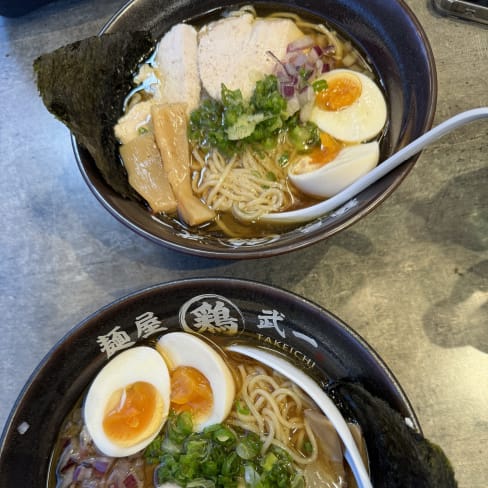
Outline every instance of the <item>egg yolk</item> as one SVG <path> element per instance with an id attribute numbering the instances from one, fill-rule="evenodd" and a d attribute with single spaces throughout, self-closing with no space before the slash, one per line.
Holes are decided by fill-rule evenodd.
<path id="1" fill-rule="evenodd" d="M 213 393 L 208 379 L 199 371 L 195 368 L 187 366 L 179 366 L 170 373 L 171 383 L 171 408 L 177 412 L 190 411 L 195 418 L 201 418 L 210 413 L 213 407 Z"/>
<path id="2" fill-rule="evenodd" d="M 319 108 L 325 111 L 338 111 L 351 105 L 361 96 L 362 90 L 362 85 L 360 79 L 352 74 L 343 74 L 327 80 L 327 88 L 317 93 L 315 103 Z"/>
<path id="3" fill-rule="evenodd" d="M 110 397 L 103 421 L 103 428 L 107 437 L 117 444 L 123 446 L 130 446 L 142 440 L 150 434 L 147 431 L 151 426 L 154 421 L 155 414 L 158 410 L 158 403 L 162 402 L 157 390 L 152 384 L 143 381 L 134 383 L 116 391 Z"/>
<path id="4" fill-rule="evenodd" d="M 321 144 L 320 148 L 316 148 L 309 154 L 310 160 L 310 164 L 319 167 L 334 160 L 340 151 L 344 147 L 341 143 L 327 133 L 321 131 L 320 136 Z"/>

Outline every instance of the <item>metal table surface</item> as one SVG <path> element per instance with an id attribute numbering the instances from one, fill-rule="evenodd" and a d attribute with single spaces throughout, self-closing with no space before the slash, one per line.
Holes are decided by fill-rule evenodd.
<path id="1" fill-rule="evenodd" d="M 261 261 L 218 261 L 181 254 L 157 246 L 132 232 L 109 215 L 88 190 L 76 166 L 67 129 L 49 114 L 38 97 L 32 70 L 32 59 L 61 45 L 95 34 L 125 0 L 58 0 L 17 19 L 0 18 L 0 212 L 1 218 L 0 247 L 0 429 L 23 385 L 39 361 L 68 330 L 98 308 L 126 294 L 152 284 L 196 276 L 218 276 L 247 278 L 279 286 L 304 296 L 336 314 L 363 336 L 387 363 L 404 388 L 415 409 L 426 436 L 443 447 L 454 466 L 460 488 L 486 488 L 488 484 L 488 205 L 487 122 L 480 121 L 455 131 L 424 151 L 415 167 L 396 192 L 366 218 L 336 236 L 306 249 Z M 426 0 L 406 0 L 427 32 L 438 68 L 438 102 L 435 124 L 461 111 L 488 104 L 488 30 L 481 26 L 438 16 Z"/>

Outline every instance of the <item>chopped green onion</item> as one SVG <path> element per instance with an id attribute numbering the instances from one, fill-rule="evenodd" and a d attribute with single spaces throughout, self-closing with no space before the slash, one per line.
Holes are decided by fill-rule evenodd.
<path id="1" fill-rule="evenodd" d="M 278 164 L 282 167 L 286 166 L 289 162 L 289 158 L 290 156 L 288 152 L 284 152 L 278 159 Z"/>
<path id="2" fill-rule="evenodd" d="M 238 412 L 239 413 L 243 415 L 248 415 L 250 414 L 250 410 L 246 403 L 245 402 L 241 400 L 237 400 L 236 403 L 236 408 Z"/>
<path id="3" fill-rule="evenodd" d="M 305 81 L 308 79 L 309 72 L 305 67 L 301 67 L 299 70 L 299 73 L 298 73 L 301 79 Z"/>
<path id="4" fill-rule="evenodd" d="M 305 481 L 302 474 L 298 473 L 297 472 L 293 478 L 292 477 L 291 484 L 291 488 L 305 488 Z"/>
<path id="5" fill-rule="evenodd" d="M 302 152 L 311 150 L 314 146 L 318 146 L 320 143 L 320 139 L 318 129 L 316 125 L 308 121 L 305 125 L 298 125 L 292 128 L 289 132 L 289 140 L 295 147 L 298 151 Z"/>
<path id="6" fill-rule="evenodd" d="M 238 456 L 234 451 L 224 458 L 221 471 L 224 476 L 234 475 L 238 474 L 240 466 L 240 460 Z"/>
<path id="7" fill-rule="evenodd" d="M 327 89 L 328 87 L 327 81 L 324 79 L 320 79 L 313 82 L 312 85 L 314 92 L 318 93 L 319 92 Z"/>
<path id="8" fill-rule="evenodd" d="M 275 174 L 271 171 L 268 171 L 266 175 L 266 179 L 270 180 L 268 181 L 273 181 L 273 182 L 277 181 L 277 178 Z"/>
<path id="9" fill-rule="evenodd" d="M 310 441 L 308 440 L 303 443 L 303 447 L 302 448 L 304 453 L 309 454 L 311 454 L 313 451 L 313 447 Z"/>
<path id="10" fill-rule="evenodd" d="M 249 433 L 249 435 L 241 439 L 241 441 L 237 444 L 236 449 L 237 454 L 243 459 L 247 460 L 252 459 L 257 456 L 260 451 L 262 445 L 261 441 L 257 435 L 253 433 Z"/>
<path id="11" fill-rule="evenodd" d="M 207 457 L 209 452 L 211 448 L 211 444 L 209 440 L 198 438 L 194 439 L 188 438 L 186 446 L 186 450 L 187 454 L 192 455 L 197 458 L 204 459 Z"/>
<path id="12" fill-rule="evenodd" d="M 197 479 L 186 484 L 186 488 L 215 488 L 215 482 L 205 479 Z"/>
<path id="13" fill-rule="evenodd" d="M 273 452 L 269 452 L 265 457 L 261 467 L 263 467 L 265 471 L 270 471 L 274 465 L 277 461 L 278 460 L 276 456 Z"/>
<path id="14" fill-rule="evenodd" d="M 294 467 L 288 454 L 283 449 L 271 446 L 265 454 L 260 454 L 263 444 L 258 434 L 224 424 L 217 424 L 207 427 L 201 432 L 190 432 L 184 437 L 180 435 L 192 423 L 190 414 L 185 413 L 177 414 L 171 412 L 163 430 L 146 449 L 144 455 L 148 462 L 158 465 L 155 469 L 155 478 L 157 485 L 169 482 L 188 488 L 236 488 L 244 485 L 248 488 L 304 488 L 303 477 Z M 175 431 L 181 444 L 176 444 L 174 440 L 169 440 L 169 435 L 175 436 Z M 172 446 L 170 453 L 166 449 L 167 445 Z M 174 446 L 178 446 L 178 450 L 173 450 Z"/>
<path id="15" fill-rule="evenodd" d="M 250 486 L 253 487 L 257 486 L 260 480 L 260 476 L 255 467 L 251 464 L 247 464 L 244 469 L 244 477 L 246 484 L 246 486 Z"/>
<path id="16" fill-rule="evenodd" d="M 214 439 L 220 443 L 223 444 L 235 441 L 236 439 L 235 435 L 234 434 L 229 428 L 225 427 L 220 427 L 213 435 L 213 439 Z"/>
<path id="17" fill-rule="evenodd" d="M 188 134 L 191 141 L 198 144 L 206 151 L 214 147 L 226 156 L 233 155 L 248 146 L 258 149 L 262 147 L 267 150 L 275 147 L 279 133 L 283 128 L 285 120 L 289 117 L 286 113 L 287 102 L 284 97 L 280 94 L 278 81 L 275 75 L 269 75 L 257 82 L 253 93 L 249 102 L 244 101 L 241 90 L 231 90 L 222 84 L 221 91 L 221 102 L 211 99 L 205 99 L 196 110 L 191 113 Z"/>

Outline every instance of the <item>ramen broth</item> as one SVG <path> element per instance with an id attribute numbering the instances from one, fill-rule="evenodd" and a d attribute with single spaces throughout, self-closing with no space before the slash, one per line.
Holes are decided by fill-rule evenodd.
<path id="1" fill-rule="evenodd" d="M 246 459 L 250 456 L 242 454 L 243 447 L 249 439 L 254 439 L 260 450 L 252 460 L 257 467 L 260 463 L 281 462 L 290 479 L 289 483 L 283 486 L 326 487 L 357 486 L 344 458 L 342 445 L 334 429 L 312 400 L 292 382 L 256 361 L 233 353 L 222 354 L 221 346 L 225 347 L 228 339 L 218 337 L 219 346 L 211 343 L 212 350 L 224 359 L 231 372 L 236 391 L 228 416 L 218 425 L 220 430 L 237 436 L 244 441 L 235 448 Z M 159 476 L 163 476 L 168 455 L 154 459 L 154 445 L 159 446 L 158 438 L 144 449 L 129 456 L 113 457 L 101 453 L 88 432 L 86 414 L 87 392 L 69 414 L 63 424 L 54 450 L 49 477 L 49 486 L 58 488 L 70 486 L 110 487 L 156 487 L 175 480 L 165 478 L 155 481 Z M 231 484 L 217 484 L 211 486 L 254 486 L 243 482 L 242 476 L 249 471 L 249 462 L 245 460 L 232 477 Z M 358 425 L 351 424 L 351 428 L 365 454 L 365 448 Z M 224 455 L 237 457 L 232 448 Z M 209 426 L 207 430 L 215 431 L 215 426 Z M 204 434 L 193 433 L 189 438 Z M 166 424 L 172 422 L 171 413 Z M 160 438 L 164 439 L 164 427 Z M 172 389 L 176 385 L 172 379 Z M 214 444 L 213 450 L 220 448 Z M 198 462 L 205 464 L 210 460 Z"/>
<path id="2" fill-rule="evenodd" d="M 280 12 L 259 16 L 252 7 L 245 7 L 208 22 L 201 22 L 197 25 L 179 24 L 164 35 L 151 59 L 141 67 L 135 78 L 136 89 L 128 96 L 126 112 L 115 127 L 115 133 L 121 144 L 122 160 L 129 174 L 129 182 L 145 199 L 151 212 L 180 220 L 183 226 L 218 236 L 253 238 L 286 231 L 287 227 L 260 223 L 260 216 L 272 212 L 290 211 L 315 204 L 321 199 L 295 187 L 287 176 L 297 164 L 316 166 L 333 162 L 337 154 L 351 146 L 381 138 L 386 122 L 379 120 L 380 128 L 357 136 L 342 135 L 344 108 L 352 112 L 351 125 L 358 125 L 367 119 L 362 108 L 352 109 L 362 100 L 348 100 L 348 79 L 337 88 L 325 80 L 327 74 L 344 72 L 350 78 L 356 73 L 364 74 L 378 84 L 371 68 L 351 42 L 320 22 L 303 18 L 294 13 Z M 256 37 L 261 50 L 251 53 L 258 66 L 248 65 L 244 53 L 242 67 L 237 61 L 227 62 L 230 48 L 237 54 Z M 335 97 L 333 109 L 328 108 L 325 122 L 317 101 L 329 89 L 328 98 Z M 231 43 L 240 36 L 244 44 L 224 49 L 221 44 Z M 323 131 L 323 124 L 333 132 L 338 125 L 340 139 Z M 270 42 L 263 53 L 261 44 Z M 343 119 L 334 121 L 334 112 Z M 234 69 L 240 74 L 228 73 Z M 249 33 L 240 35 L 242 29 Z"/>

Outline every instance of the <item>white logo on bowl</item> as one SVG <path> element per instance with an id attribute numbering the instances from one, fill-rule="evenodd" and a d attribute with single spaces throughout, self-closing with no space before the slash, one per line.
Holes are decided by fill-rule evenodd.
<path id="1" fill-rule="evenodd" d="M 109 358 L 119 351 L 129 348 L 136 344 L 136 342 L 132 341 L 129 333 L 124 330 L 121 330 L 121 326 L 116 326 L 106 334 L 97 337 L 97 342 L 102 352 L 106 353 L 108 359 Z M 161 320 L 151 311 L 147 311 L 137 316 L 134 322 L 137 329 L 137 339 L 146 339 L 154 334 L 166 331 L 168 328 L 164 326 Z"/>
<path id="2" fill-rule="evenodd" d="M 219 295 L 213 294 L 203 294 L 195 297 L 185 303 L 180 309 L 179 318 L 182 329 L 187 332 L 207 333 L 231 335 L 236 335 L 243 331 L 245 327 L 245 320 L 239 308 L 231 301 Z"/>

